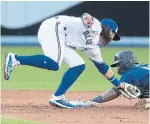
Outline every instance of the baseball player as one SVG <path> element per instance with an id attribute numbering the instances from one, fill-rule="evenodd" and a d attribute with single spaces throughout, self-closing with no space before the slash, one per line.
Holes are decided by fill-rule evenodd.
<path id="1" fill-rule="evenodd" d="M 108 101 L 109 101 L 116 98 L 121 95 L 121 94 L 130 99 L 135 98 L 141 99 L 134 105 L 139 108 L 150 108 L 149 88 L 149 81 L 150 65 L 146 64 L 138 64 L 138 61 L 136 56 L 135 53 L 129 50 L 124 50 L 126 51 L 121 51 L 115 55 L 114 59 L 114 63 L 110 66 L 112 67 L 116 67 L 117 71 L 117 73 L 121 75 L 120 83 L 121 82 L 123 82 L 128 83 L 132 85 L 137 87 L 138 89 L 137 90 L 134 95 L 136 96 L 130 97 L 129 96 L 119 91 L 119 88 L 115 88 L 109 89 L 110 90 L 104 92 L 100 95 L 91 100 L 92 101 L 98 103 L 102 103 Z M 81 105 L 86 104 L 86 102 L 85 102 Z M 139 93 L 138 88 L 139 90 L 140 90 L 140 96 Z"/>
<path id="2" fill-rule="evenodd" d="M 58 107 L 69 108 L 74 108 L 74 106 L 66 99 L 64 95 L 69 88 L 77 79 L 85 69 L 85 63 L 83 59 L 76 53 L 74 49 L 80 50 L 84 52 L 90 59 L 94 64 L 101 74 L 103 74 L 114 86 L 122 88 L 126 93 L 128 85 L 119 82 L 114 75 L 112 71 L 102 58 L 99 46 L 101 45 L 105 45 L 109 44 L 112 40 L 117 41 L 121 39 L 117 33 L 118 27 L 116 22 L 110 19 L 103 19 L 99 22 L 96 18 L 85 12 L 81 17 L 76 17 L 61 15 L 50 18 L 43 21 L 39 29 L 38 34 L 38 39 L 44 53 L 44 55 L 39 54 L 31 56 L 22 56 L 11 53 L 9 53 L 6 57 L 4 71 L 4 78 L 9 81 L 11 73 L 17 65 L 26 65 L 40 68 L 55 71 L 59 70 L 62 62 L 68 65 L 69 69 L 63 74 L 62 80 L 57 90 L 52 96 L 49 101 L 49 103 Z"/>

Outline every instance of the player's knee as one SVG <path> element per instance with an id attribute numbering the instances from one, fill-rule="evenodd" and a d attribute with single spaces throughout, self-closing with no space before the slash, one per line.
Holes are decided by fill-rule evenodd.
<path id="1" fill-rule="evenodd" d="M 81 64 L 83 65 L 80 65 L 80 69 L 81 73 L 85 70 L 86 67 L 85 64 Z"/>
<path id="2" fill-rule="evenodd" d="M 77 72 L 81 74 L 85 69 L 86 65 L 85 67 L 85 64 L 80 65 L 73 68 L 75 68 Z"/>
<path id="3" fill-rule="evenodd" d="M 53 71 L 58 71 L 59 70 L 59 66 L 58 63 L 55 63 L 53 67 Z"/>
<path id="4" fill-rule="evenodd" d="M 57 67 L 56 65 L 54 69 L 52 70 L 57 71 L 59 70 L 59 66 L 57 64 Z"/>
<path id="5" fill-rule="evenodd" d="M 58 71 L 59 70 L 59 66 L 58 63 L 57 63 L 53 61 L 54 62 L 48 63 L 48 65 L 47 69 L 49 70 Z"/>

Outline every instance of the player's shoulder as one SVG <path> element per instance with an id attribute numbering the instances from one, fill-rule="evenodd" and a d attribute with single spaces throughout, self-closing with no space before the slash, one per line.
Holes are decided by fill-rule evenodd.
<path id="1" fill-rule="evenodd" d="M 150 67 L 150 65 L 148 64 L 135 64 L 134 66 L 127 71 L 122 74 L 120 80 L 121 81 L 131 81 L 129 80 L 134 79 L 135 75 L 136 72 L 142 68 L 140 67 Z"/>
<path id="2" fill-rule="evenodd" d="M 80 19 L 80 17 L 73 16 L 65 15 L 59 15 L 55 17 L 58 17 L 60 19 L 69 20 L 73 20 Z"/>
<path id="3" fill-rule="evenodd" d="M 100 24 L 100 22 L 97 18 L 93 17 L 94 21 L 99 24 Z"/>
<path id="4" fill-rule="evenodd" d="M 132 69 L 143 67 L 150 67 L 150 65 L 148 64 L 135 64 Z"/>
<path id="5" fill-rule="evenodd" d="M 142 64 L 143 67 L 150 67 L 150 65 L 148 64 Z"/>
<path id="6" fill-rule="evenodd" d="M 125 71 L 125 75 L 129 75 L 130 76 L 134 75 L 137 71 L 144 67 L 150 67 L 150 65 L 148 64 L 136 64 L 126 72 Z"/>
<path id="7" fill-rule="evenodd" d="M 121 75 L 120 82 L 125 82 L 132 83 L 132 82 L 134 79 L 135 75 L 135 71 L 131 69 L 125 72 Z"/>
<path id="8" fill-rule="evenodd" d="M 132 68 L 122 74 L 121 76 L 121 80 L 125 80 L 131 78 L 132 77 L 134 73 L 134 69 Z"/>

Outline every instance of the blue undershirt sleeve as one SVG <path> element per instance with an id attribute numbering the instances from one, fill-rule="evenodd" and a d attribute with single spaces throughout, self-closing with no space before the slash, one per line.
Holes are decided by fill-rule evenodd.
<path id="1" fill-rule="evenodd" d="M 109 68 L 109 66 L 104 62 L 97 62 L 93 60 L 92 61 L 100 73 L 104 75 L 108 72 Z M 113 75 L 112 77 L 108 79 L 114 86 L 118 87 L 120 85 L 120 81 Z"/>

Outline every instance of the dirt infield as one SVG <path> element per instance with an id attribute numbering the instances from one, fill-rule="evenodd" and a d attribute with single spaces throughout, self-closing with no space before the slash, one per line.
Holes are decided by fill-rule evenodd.
<path id="1" fill-rule="evenodd" d="M 135 108 L 134 106 L 135 100 L 130 101 L 121 97 L 107 103 L 102 104 L 102 107 L 96 107 L 84 109 L 59 109 L 49 105 L 48 101 L 52 93 L 52 91 L 43 91 L 15 90 L 3 90 L 1 91 L 2 101 L 1 106 L 2 112 L 2 116 L 11 117 L 15 117 L 23 119 L 41 122 L 46 122 L 49 124 L 148 124 L 148 115 L 149 111 L 147 110 L 140 110 Z M 71 91 L 73 92 L 68 92 L 66 95 L 69 100 L 80 99 L 89 99 L 99 94 L 99 92 L 79 92 Z"/>

